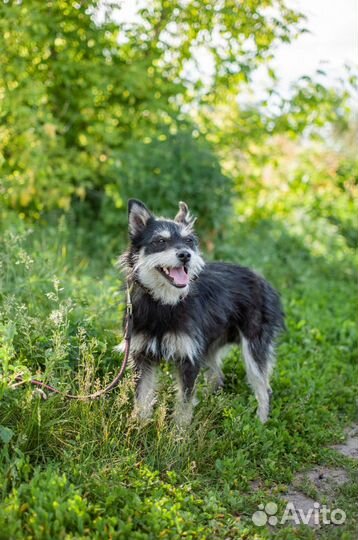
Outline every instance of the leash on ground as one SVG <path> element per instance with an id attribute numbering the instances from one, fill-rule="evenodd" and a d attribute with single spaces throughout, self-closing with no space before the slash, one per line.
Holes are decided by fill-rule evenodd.
<path id="1" fill-rule="evenodd" d="M 16 383 L 11 386 L 13 389 L 25 384 L 36 386 L 42 397 L 46 400 L 47 396 L 45 390 L 58 395 L 66 399 L 82 401 L 90 400 L 94 400 L 108 393 L 117 387 L 124 375 L 125 370 L 127 366 L 130 352 L 130 347 L 133 324 L 133 312 L 131 298 L 133 283 L 130 285 L 127 281 L 126 294 L 126 314 L 125 319 L 124 344 L 124 357 L 120 368 L 115 378 L 105 387 L 93 393 L 85 395 L 76 395 L 62 392 L 54 387 L 36 379 L 25 380 L 22 375 L 18 375 L 15 377 Z"/>

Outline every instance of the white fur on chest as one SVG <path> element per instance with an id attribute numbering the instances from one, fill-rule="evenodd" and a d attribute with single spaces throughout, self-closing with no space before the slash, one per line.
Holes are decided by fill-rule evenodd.
<path id="1" fill-rule="evenodd" d="M 183 359 L 188 358 L 192 363 L 200 352 L 200 342 L 196 339 L 191 338 L 189 335 L 183 332 L 168 332 L 164 334 L 161 340 L 155 337 L 151 337 L 142 332 L 136 332 L 134 331 L 131 339 L 130 350 L 132 354 L 137 354 L 142 353 L 147 354 L 151 354 L 158 357 L 163 357 L 168 360 L 174 359 Z M 123 343 L 115 349 L 123 353 Z"/>
<path id="2" fill-rule="evenodd" d="M 163 336 L 161 344 L 161 351 L 163 356 L 167 359 L 175 358 L 183 359 L 188 358 L 191 362 L 195 362 L 194 361 L 200 351 L 200 343 L 195 339 L 191 338 L 188 334 L 181 332 L 176 333 L 174 332 L 168 332 Z"/>

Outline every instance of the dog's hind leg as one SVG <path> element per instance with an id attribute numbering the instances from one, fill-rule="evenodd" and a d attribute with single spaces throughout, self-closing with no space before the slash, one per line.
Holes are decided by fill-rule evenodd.
<path id="1" fill-rule="evenodd" d="M 209 392 L 215 393 L 223 388 L 225 379 L 222 369 L 222 364 L 223 360 L 228 353 L 232 345 L 231 344 L 219 346 L 215 343 L 209 348 L 205 361 L 205 365 L 206 369 L 205 378 L 208 386 Z"/>
<path id="2" fill-rule="evenodd" d="M 258 339 L 249 340 L 242 336 L 242 349 L 248 382 L 254 393 L 258 402 L 258 409 L 257 414 L 262 423 L 266 422 L 269 415 L 270 405 L 271 389 L 269 381 L 272 369 L 273 357 L 272 353 L 273 349 L 272 344 L 263 346 Z"/>
<path id="3" fill-rule="evenodd" d="M 177 364 L 177 380 L 178 384 L 177 395 L 177 401 L 174 414 L 174 419 L 177 425 L 184 427 L 190 424 L 192 418 L 194 406 L 196 405 L 195 390 L 195 384 L 200 369 L 198 365 L 192 362 L 188 359 L 186 359 Z"/>

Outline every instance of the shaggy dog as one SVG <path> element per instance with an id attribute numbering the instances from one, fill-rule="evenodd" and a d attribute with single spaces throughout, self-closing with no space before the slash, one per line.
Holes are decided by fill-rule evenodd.
<path id="1" fill-rule="evenodd" d="M 221 368 L 221 362 L 230 345 L 241 345 L 248 381 L 257 399 L 259 419 L 265 423 L 268 417 L 271 391 L 269 382 L 274 360 L 275 339 L 284 325 L 284 317 L 278 294 L 266 280 L 248 268 L 223 262 L 204 262 L 193 227 L 194 222 L 185 203 L 179 202 L 179 211 L 174 219 L 156 218 L 140 200 L 130 199 L 128 206 L 130 246 L 120 259 L 132 284 L 133 328 L 131 344 L 131 360 L 138 375 L 136 391 L 136 410 L 141 418 L 148 418 L 151 414 L 155 398 L 158 367 L 163 358 L 175 365 L 178 381 L 178 397 L 175 417 L 179 424 L 190 424 L 195 398 L 195 383 L 201 368 L 206 370 L 208 380 L 213 390 L 221 388 L 224 380 Z"/>

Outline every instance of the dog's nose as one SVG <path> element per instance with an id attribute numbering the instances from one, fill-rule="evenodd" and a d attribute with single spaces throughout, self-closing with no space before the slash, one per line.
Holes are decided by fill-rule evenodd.
<path id="1" fill-rule="evenodd" d="M 177 253 L 177 256 L 181 262 L 186 263 L 190 260 L 191 256 L 191 254 L 189 251 L 185 250 L 182 250 Z"/>

